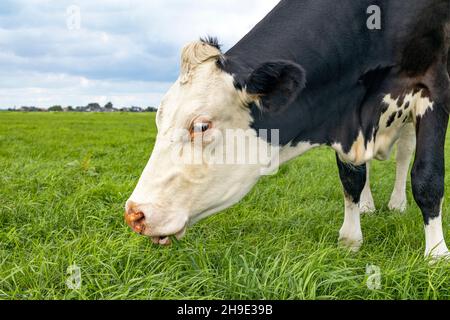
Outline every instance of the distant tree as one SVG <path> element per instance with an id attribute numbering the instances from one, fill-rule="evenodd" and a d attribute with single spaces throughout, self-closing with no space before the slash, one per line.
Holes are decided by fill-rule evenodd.
<path id="1" fill-rule="evenodd" d="M 63 109 L 60 105 L 56 105 L 51 107 L 47 110 L 49 111 L 52 112 L 62 112 L 63 110 Z"/>
<path id="2" fill-rule="evenodd" d="M 105 109 L 110 111 L 111 110 L 113 109 L 113 105 L 112 102 L 108 102 L 104 107 Z"/>
<path id="3" fill-rule="evenodd" d="M 72 106 L 68 106 L 67 109 L 68 112 L 70 112 L 74 111 L 74 108 Z"/>
<path id="4" fill-rule="evenodd" d="M 153 112 L 151 113 L 157 112 L 157 108 L 151 107 L 147 107 L 145 110 L 145 112 Z"/>

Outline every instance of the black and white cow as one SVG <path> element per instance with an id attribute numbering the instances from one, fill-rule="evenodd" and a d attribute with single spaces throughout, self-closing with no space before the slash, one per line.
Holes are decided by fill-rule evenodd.
<path id="1" fill-rule="evenodd" d="M 360 221 L 360 204 L 370 203 L 370 191 L 366 185 L 367 163 L 373 159 L 386 160 L 395 142 L 418 140 L 412 174 L 413 195 L 423 214 L 425 224 L 426 256 L 436 258 L 449 257 L 442 227 L 442 207 L 444 196 L 444 146 L 449 116 L 450 88 L 448 55 L 450 40 L 450 0 L 283 0 L 248 34 L 228 52 L 223 53 L 216 41 L 209 39 L 188 44 L 182 51 L 181 75 L 162 101 L 157 116 L 158 135 L 151 158 L 126 206 L 126 220 L 133 230 L 149 237 L 157 244 L 170 244 L 170 236 L 182 237 L 189 225 L 235 204 L 247 194 L 260 178 L 262 163 L 211 164 L 205 161 L 190 163 L 173 161 L 173 153 L 183 155 L 188 149 L 199 148 L 202 161 L 222 143 L 229 144 L 231 140 L 223 133 L 230 129 L 250 132 L 249 142 L 278 150 L 281 164 L 319 146 L 328 146 L 336 151 L 338 168 L 345 195 L 345 220 L 340 232 L 340 243 L 356 251 L 363 243 Z M 368 28 L 368 8 L 375 4 L 380 8 L 381 28 Z M 405 185 L 407 168 L 399 171 L 399 195 Z M 402 167 L 407 165 L 412 150 L 400 152 Z M 392 208 L 403 208 L 401 196 L 390 203 Z M 278 129 L 277 141 L 265 133 Z M 412 143 L 399 146 L 411 149 Z"/>

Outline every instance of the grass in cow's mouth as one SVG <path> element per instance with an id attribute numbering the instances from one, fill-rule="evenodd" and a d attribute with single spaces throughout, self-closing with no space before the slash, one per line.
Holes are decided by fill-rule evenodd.
<path id="1" fill-rule="evenodd" d="M 195 299 L 450 299 L 450 265 L 443 262 L 431 267 L 423 258 L 424 245 L 422 217 L 409 192 L 410 207 L 404 215 L 387 211 L 387 204 L 393 187 L 395 170 L 393 163 L 375 163 L 372 172 L 373 189 L 379 211 L 361 218 L 366 241 L 360 253 L 353 254 L 339 248 L 336 239 L 343 220 L 343 200 L 333 152 L 321 148 L 283 167 L 277 176 L 264 178 L 242 203 L 189 229 L 185 237 L 170 247 L 156 247 L 145 237 L 134 234 L 123 221 L 123 207 L 149 157 L 156 132 L 153 114 L 24 114 L 0 112 L 0 298 L 35 299 Z M 81 287 L 72 291 L 68 286 L 76 277 L 73 266 L 80 267 Z M 450 207 L 447 201 L 444 205 L 444 225 L 449 239 Z"/>

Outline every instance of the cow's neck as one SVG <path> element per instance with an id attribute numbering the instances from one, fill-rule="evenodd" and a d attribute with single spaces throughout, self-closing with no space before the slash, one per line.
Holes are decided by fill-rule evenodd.
<path id="1" fill-rule="evenodd" d="M 378 3 L 383 11 L 395 15 L 402 15 L 401 19 L 395 16 L 385 20 L 382 31 L 372 31 L 367 29 L 367 8 L 372 4 L 372 0 L 346 1 L 307 0 L 284 0 L 244 38 L 225 54 L 225 70 L 234 75 L 238 83 L 242 83 L 257 66 L 268 61 L 281 60 L 290 60 L 302 66 L 306 72 L 306 89 L 301 92 L 297 100 L 279 114 L 263 113 L 255 106 L 252 107 L 254 129 L 280 129 L 280 141 L 282 145 L 309 143 L 313 145 L 332 145 L 340 142 L 345 149 L 349 149 L 363 131 L 365 140 L 369 139 L 378 121 L 379 111 L 375 101 L 370 106 L 365 101 L 373 88 L 366 86 L 366 77 L 376 79 L 375 83 L 383 83 L 386 76 L 390 74 L 397 62 L 395 51 L 399 39 L 407 36 L 399 33 L 408 31 L 425 7 L 429 5 L 429 0 L 419 0 L 411 2 L 380 0 Z"/>
<path id="2" fill-rule="evenodd" d="M 283 1 L 244 38 L 225 54 L 225 70 L 235 76 L 237 82 L 243 82 L 256 67 L 265 62 L 277 60 L 290 60 L 302 66 L 306 70 L 307 87 L 300 95 L 297 101 L 290 106 L 281 115 L 263 114 L 255 107 L 253 109 L 255 129 L 280 129 L 281 145 L 300 142 L 309 142 L 313 144 L 332 144 L 339 133 L 332 132 L 336 127 L 334 123 L 356 117 L 354 107 L 364 95 L 363 89 L 351 86 L 357 82 L 364 64 L 362 60 L 367 56 L 362 41 L 342 41 L 342 36 L 358 33 L 358 23 L 349 25 L 347 16 L 358 16 L 354 11 L 365 12 L 368 1 L 334 2 L 327 1 L 325 6 L 318 1 Z M 361 24 L 365 25 L 366 16 L 361 14 Z M 350 131 L 356 131 L 359 125 L 355 124 L 355 128 L 346 128 Z M 328 21 L 320 21 L 324 17 L 328 17 Z M 341 6 L 349 6 L 342 11 Z"/>
<path id="3" fill-rule="evenodd" d="M 259 64 L 273 60 L 289 60 L 297 63 L 305 69 L 308 75 L 308 82 L 309 86 L 322 85 L 327 81 L 332 81 L 350 66 L 365 58 L 368 54 L 360 43 L 365 39 L 354 39 L 344 42 L 343 36 L 351 37 L 356 34 L 360 34 L 361 25 L 357 23 L 349 23 L 349 16 L 361 16 L 362 26 L 366 26 L 365 21 L 366 17 L 365 12 L 370 1 L 366 0 L 344 2 L 340 1 L 333 2 L 318 0 L 288 1 L 280 2 L 262 21 L 231 49 L 225 54 L 229 61 L 229 69 L 238 77 L 244 77 Z M 358 11 L 364 13 L 358 15 Z"/>

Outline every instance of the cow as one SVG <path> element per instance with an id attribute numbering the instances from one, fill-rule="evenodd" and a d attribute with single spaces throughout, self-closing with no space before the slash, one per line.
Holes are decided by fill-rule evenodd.
<path id="1" fill-rule="evenodd" d="M 360 222 L 361 205 L 368 201 L 367 165 L 372 159 L 387 160 L 396 141 L 407 141 L 416 150 L 411 175 L 413 196 L 423 215 L 426 241 L 425 256 L 433 261 L 450 256 L 444 237 L 442 222 L 445 166 L 444 149 L 450 106 L 449 48 L 450 44 L 450 0 L 341 0 L 282 0 L 274 9 L 231 49 L 224 53 L 215 38 L 208 38 L 188 44 L 182 51 L 180 75 L 161 102 L 156 119 L 158 133 L 152 155 L 134 191 L 126 204 L 125 220 L 134 231 L 150 238 L 155 244 L 166 245 L 171 244 L 171 237 L 182 238 L 188 226 L 238 203 L 267 171 L 276 172 L 271 162 L 285 163 L 317 147 L 326 146 L 335 151 L 339 175 L 343 188 L 345 209 L 344 222 L 339 234 L 339 244 L 353 251 L 358 251 L 364 242 Z M 225 132 L 230 130 L 246 132 L 247 143 L 275 151 L 268 161 L 240 163 L 213 163 L 206 161 L 212 153 L 230 144 L 232 139 Z M 399 153 L 401 166 L 398 193 L 402 195 L 406 177 L 407 150 Z M 368 18 L 375 3 L 380 15 L 379 27 L 369 27 Z M 178 161 L 176 155 L 184 155 L 193 149 L 200 152 L 199 161 Z M 390 206 L 402 208 L 403 200 L 401 195 Z M 251 157 L 253 148 L 246 148 L 245 157 Z M 234 150 L 225 148 L 226 155 Z"/>

